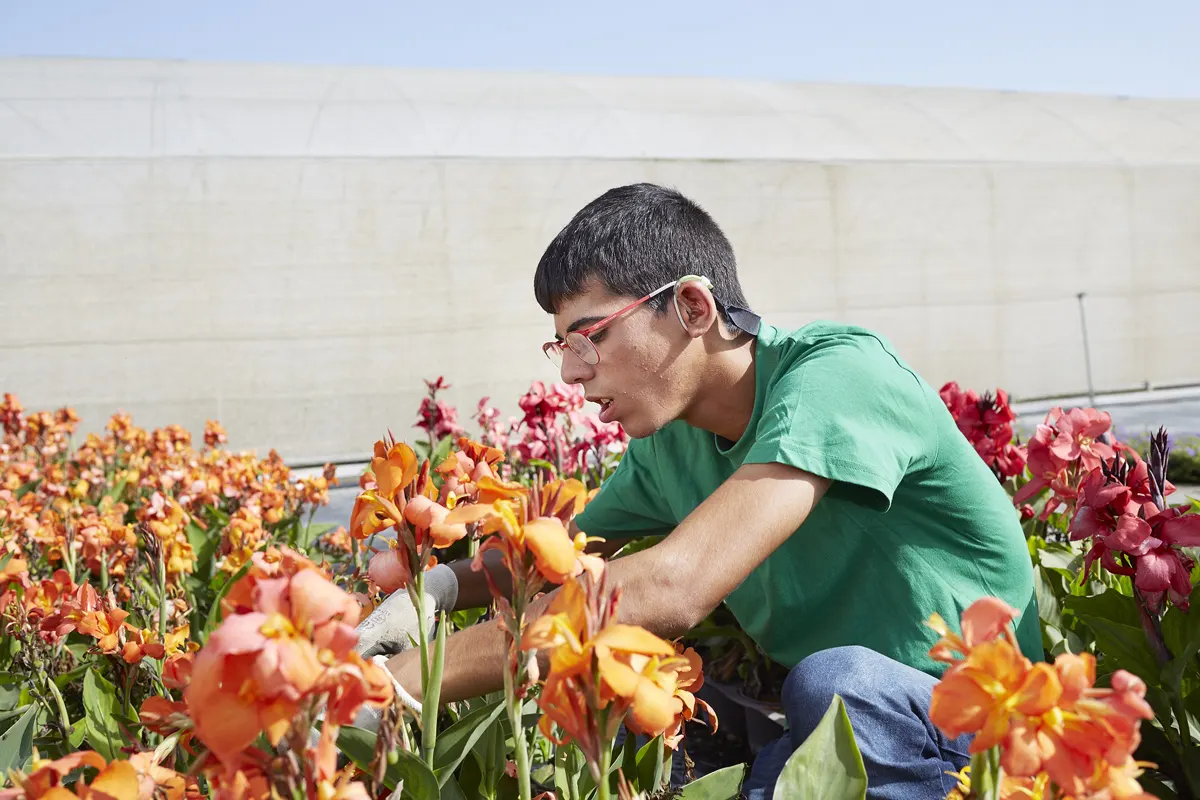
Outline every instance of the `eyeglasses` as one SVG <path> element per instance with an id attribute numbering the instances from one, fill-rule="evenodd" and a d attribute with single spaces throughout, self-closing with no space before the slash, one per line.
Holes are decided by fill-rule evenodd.
<path id="1" fill-rule="evenodd" d="M 568 348 L 586 364 L 595 365 L 600 361 L 599 353 L 590 337 L 626 313 L 645 303 L 668 289 L 676 288 L 688 281 L 699 281 L 711 292 L 712 282 L 704 276 L 686 275 L 677 280 L 670 282 L 610 315 L 587 327 L 568 333 L 563 341 L 552 341 L 544 343 L 542 350 L 556 367 L 561 367 L 564 348 Z M 685 324 L 680 310 L 676 301 L 675 308 L 681 324 Z"/>

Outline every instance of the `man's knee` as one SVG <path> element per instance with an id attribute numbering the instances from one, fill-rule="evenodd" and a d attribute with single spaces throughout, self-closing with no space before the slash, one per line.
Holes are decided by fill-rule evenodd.
<path id="1" fill-rule="evenodd" d="M 878 692 L 881 687 L 880 681 L 885 680 L 889 659 L 863 646 L 852 645 L 826 649 L 807 656 L 790 671 L 782 690 L 782 702 L 792 736 L 802 741 L 817 725 L 828 709 L 835 695 L 840 695 L 848 705 Z"/>

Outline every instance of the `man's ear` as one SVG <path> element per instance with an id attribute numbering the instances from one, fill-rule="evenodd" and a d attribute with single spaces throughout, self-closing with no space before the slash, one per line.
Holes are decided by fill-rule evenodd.
<path id="1" fill-rule="evenodd" d="M 690 337 L 697 338 L 704 335 L 717 322 L 718 313 L 714 299 L 709 290 L 698 281 L 686 281 L 676 291 L 674 300 L 678 317 Z"/>

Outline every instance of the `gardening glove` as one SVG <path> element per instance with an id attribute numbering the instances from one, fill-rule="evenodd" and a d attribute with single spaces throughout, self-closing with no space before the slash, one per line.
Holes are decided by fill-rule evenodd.
<path id="1" fill-rule="evenodd" d="M 355 650 L 366 659 L 378 655 L 390 656 L 409 649 L 414 641 L 419 641 L 418 614 L 406 587 L 393 593 L 370 615 L 357 626 L 359 640 Z M 434 621 L 439 610 L 453 610 L 458 595 L 458 580 L 452 569 L 446 564 L 439 564 L 425 572 L 423 577 L 426 611 L 425 628 L 431 641 L 434 635 Z"/>

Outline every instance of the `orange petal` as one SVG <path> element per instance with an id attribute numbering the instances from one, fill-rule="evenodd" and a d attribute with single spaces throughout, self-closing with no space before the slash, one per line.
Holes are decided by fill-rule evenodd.
<path id="1" fill-rule="evenodd" d="M 408 562 L 407 550 L 402 548 L 390 549 L 372 555 L 368 568 L 368 575 L 372 581 L 379 585 L 384 592 L 389 594 L 407 586 L 412 577 L 411 568 Z"/>
<path id="2" fill-rule="evenodd" d="M 986 720 L 988 711 L 994 703 L 992 696 L 968 673 L 953 668 L 945 674 L 940 682 L 934 686 L 929 713 L 930 720 L 950 738 L 955 738 L 964 733 L 973 733 L 979 730 Z"/>
<path id="3" fill-rule="evenodd" d="M 650 655 L 675 655 L 675 649 L 671 644 L 639 626 L 617 623 L 606 626 L 594 640 L 595 646 L 604 646 L 613 650 Z"/>
<path id="4" fill-rule="evenodd" d="M 973 647 L 982 642 L 994 639 L 1001 635 L 1006 628 L 1018 614 L 1017 610 L 998 598 L 989 596 L 977 600 L 963 612 L 961 626 L 963 639 L 968 647 Z"/>
<path id="5" fill-rule="evenodd" d="M 604 652 L 597 657 L 598 670 L 601 677 L 612 693 L 620 697 L 631 698 L 635 696 L 639 685 L 644 679 L 630 666 L 616 659 L 610 653 Z"/>
<path id="6" fill-rule="evenodd" d="M 293 620 L 301 630 L 309 630 L 309 626 L 316 627 L 334 619 L 339 619 L 347 625 L 354 626 L 359 622 L 359 605 L 350 594 L 330 581 L 322 574 L 314 570 L 302 570 L 290 579 L 290 597 Z"/>
<path id="7" fill-rule="evenodd" d="M 189 707 L 195 726 L 195 734 L 225 766 L 231 767 L 240 761 L 243 750 L 255 741 L 260 731 L 258 714 L 253 707 L 243 704 L 233 693 L 223 692 L 213 698 L 210 705 L 201 710 L 189 701 Z M 195 687 L 195 679 L 190 686 Z"/>
<path id="8" fill-rule="evenodd" d="M 416 527 L 427 529 L 436 523 L 443 522 L 449 514 L 447 509 L 424 495 L 417 495 L 411 499 L 405 507 L 403 513 L 405 520 Z"/>
<path id="9" fill-rule="evenodd" d="M 1040 663 L 1033 665 L 1014 697 L 1016 710 L 1028 716 L 1040 716 L 1056 706 L 1063 693 L 1063 687 L 1053 666 L 1045 663 Z"/>
<path id="10" fill-rule="evenodd" d="M 1072 703 L 1083 697 L 1085 691 L 1093 687 L 1095 682 L 1095 657 L 1089 653 L 1078 654 L 1064 653 L 1056 657 L 1054 667 L 1063 688 L 1063 704 Z"/>
<path id="11" fill-rule="evenodd" d="M 465 524 L 449 524 L 443 522 L 430 525 L 429 531 L 435 547 L 442 548 L 447 547 L 467 536 L 467 529 Z"/>
<path id="12" fill-rule="evenodd" d="M 443 524 L 471 524 L 497 514 L 496 509 L 491 504 L 473 503 L 458 505 L 442 520 Z"/>
<path id="13" fill-rule="evenodd" d="M 538 518 L 524 525 L 523 530 L 527 549 L 534 555 L 536 566 L 543 576 L 556 583 L 561 583 L 571 576 L 577 562 L 577 552 L 562 522 L 556 518 Z"/>
<path id="14" fill-rule="evenodd" d="M 135 768 L 129 761 L 119 760 L 111 763 L 93 779 L 83 797 L 89 797 L 103 800 L 138 800 L 139 794 L 139 785 L 137 772 Z"/>
<path id="15" fill-rule="evenodd" d="M 492 504 L 495 500 L 518 498 L 527 496 L 528 490 L 524 485 L 518 482 L 508 482 L 490 477 L 482 477 L 478 482 L 478 503 Z"/>
<path id="16" fill-rule="evenodd" d="M 649 736 L 655 736 L 667 729 L 676 719 L 675 707 L 671 693 L 657 686 L 652 681 L 642 680 L 638 684 L 630 714 L 629 728 Z"/>

